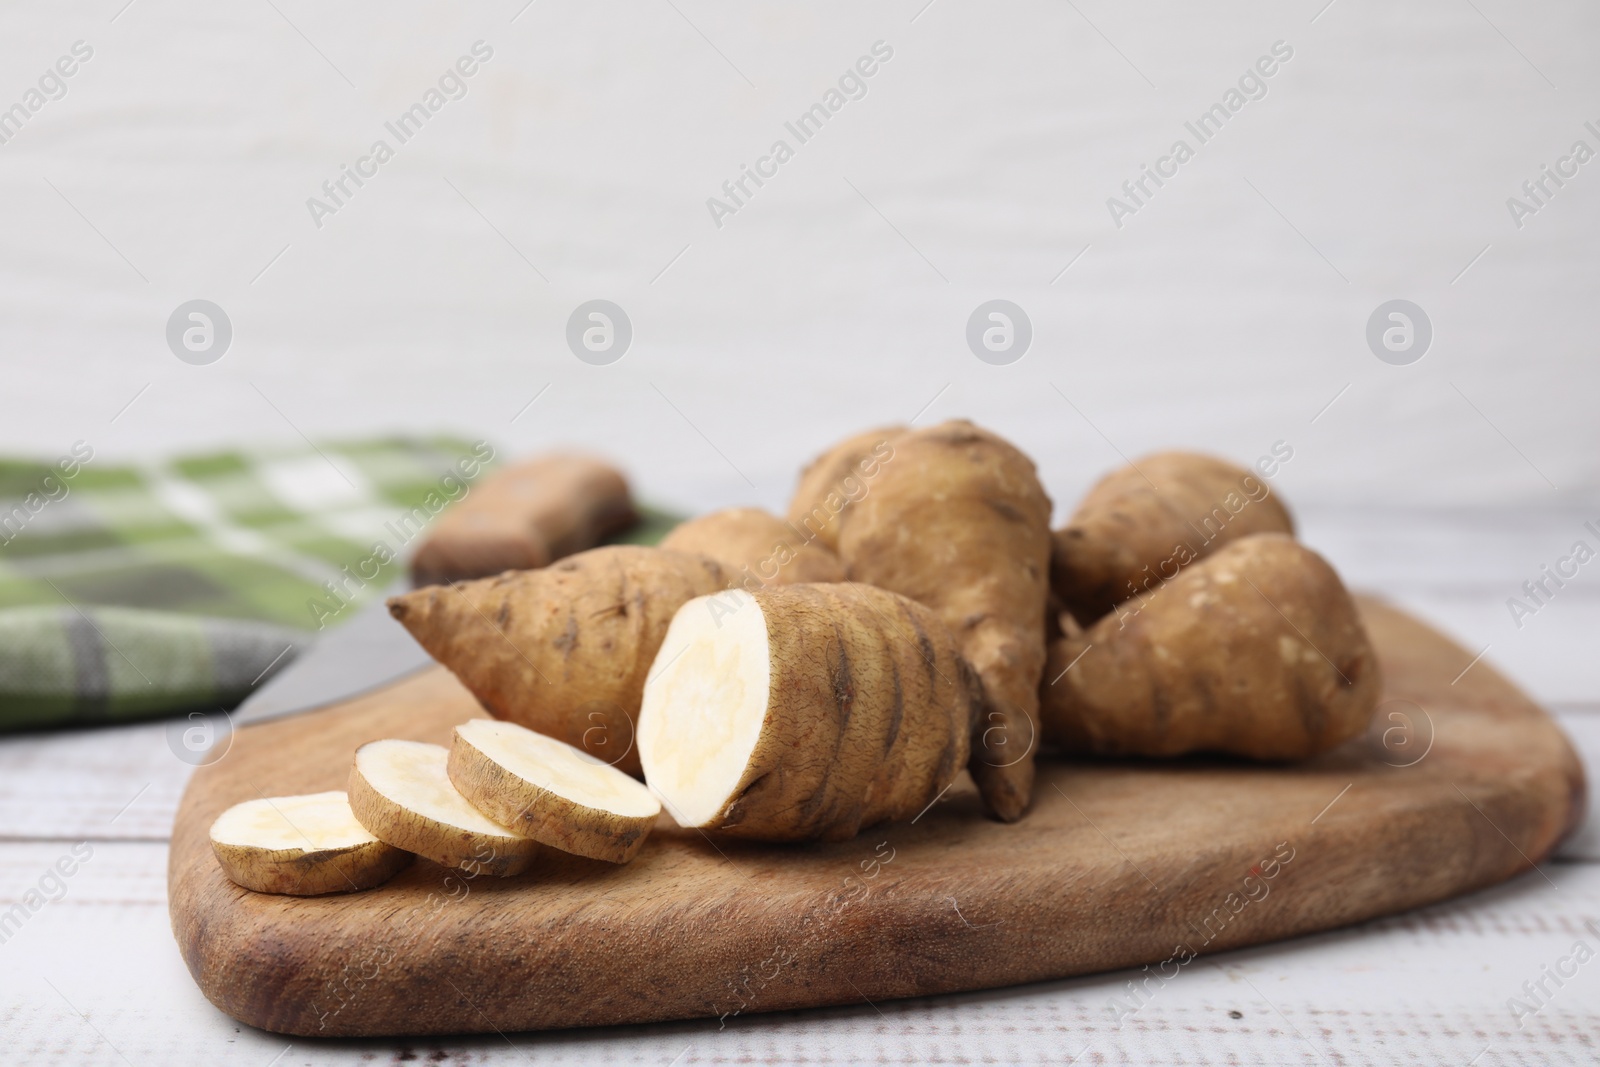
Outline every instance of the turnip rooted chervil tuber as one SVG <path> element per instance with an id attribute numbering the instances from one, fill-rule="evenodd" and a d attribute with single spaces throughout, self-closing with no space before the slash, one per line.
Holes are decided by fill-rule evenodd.
<path id="1" fill-rule="evenodd" d="M 1221 752 L 1268 760 L 1303 759 L 1360 735 L 1366 728 L 1382 689 L 1378 661 L 1354 603 L 1331 567 L 1318 555 L 1282 534 L 1259 534 L 1236 541 L 1105 618 L 1080 635 L 1054 642 L 1041 692 L 1044 739 L 1068 751 L 1109 755 L 1174 756 L 1197 751 Z"/>
<path id="2" fill-rule="evenodd" d="M 763 585 L 844 581 L 844 568 L 832 550 L 810 535 L 760 508 L 746 507 L 720 510 L 691 519 L 672 529 L 660 544 L 663 549 L 699 554 L 720 563 L 729 574 L 733 584 L 751 591 Z"/>
<path id="3" fill-rule="evenodd" d="M 766 841 L 845 839 L 882 820 L 915 817 L 950 786 L 968 760 L 970 735 L 977 710 L 975 680 L 959 655 L 954 637 L 931 610 L 908 599 L 874 587 L 843 583 L 779 586 L 750 593 L 736 589 L 688 602 L 675 616 L 644 694 L 637 735 L 646 781 L 680 825 Z"/>
<path id="4" fill-rule="evenodd" d="M 1262 477 L 1233 463 L 1190 452 L 1164 452 L 1144 457 L 1105 476 L 1090 489 L 1066 526 L 1055 532 L 1051 566 L 1052 589 L 1079 622 L 1087 626 L 1123 602 L 1175 576 L 1180 569 L 1247 535 L 1270 532 L 1294 534 L 1290 513 Z"/>
<path id="5" fill-rule="evenodd" d="M 956 637 L 961 651 L 982 681 L 984 712 L 975 728 L 970 769 L 989 811 L 1008 822 L 1021 817 L 1031 799 L 1037 741 L 1038 686 L 1045 660 L 1045 620 L 1050 550 L 1050 502 L 1029 459 L 1010 443 L 963 420 L 888 436 L 882 458 L 856 498 L 837 513 L 837 546 L 849 579 L 895 591 L 934 609 Z M 842 451 L 856 456 L 873 435 L 864 435 L 836 448 L 806 472 L 790 514 L 804 513 L 816 470 Z"/>
<path id="6" fill-rule="evenodd" d="M 641 546 L 610 546 L 579 553 L 539 570 L 508 572 L 493 578 L 420 589 L 389 600 L 390 611 L 434 658 L 452 671 L 494 717 L 516 722 L 584 750 L 628 773 L 640 773 L 633 728 L 649 667 L 675 611 L 691 598 L 726 588 L 730 577 L 718 564 L 702 557 Z"/>

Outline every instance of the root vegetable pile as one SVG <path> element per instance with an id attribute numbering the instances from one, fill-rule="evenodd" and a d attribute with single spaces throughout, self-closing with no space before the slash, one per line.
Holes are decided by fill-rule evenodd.
<path id="1" fill-rule="evenodd" d="M 968 774 L 990 816 L 1010 822 L 1027 814 L 1039 755 L 1172 757 L 1203 751 L 1271 761 L 1307 759 L 1364 733 L 1382 690 L 1377 660 L 1355 604 L 1329 563 L 1295 541 L 1289 512 L 1256 472 L 1189 452 L 1151 455 L 1099 481 L 1063 528 L 1050 533 L 1050 503 L 1032 461 L 1008 441 L 963 420 L 920 430 L 889 426 L 846 439 L 805 468 L 785 520 L 756 508 L 730 508 L 681 523 L 660 547 L 582 548 L 633 511 L 622 476 L 603 464 L 566 458 L 526 465 L 451 513 L 419 554 L 417 572 L 442 582 L 390 599 L 390 612 L 492 714 L 457 725 L 449 747 L 408 739 L 374 739 L 355 751 L 344 791 L 246 801 L 220 814 L 210 833 L 221 872 L 247 890 L 307 896 L 369 888 L 399 874 L 414 856 L 477 875 L 538 877 L 543 848 L 616 865 L 650 854 L 657 824 L 763 842 L 840 841 L 884 820 L 916 819 Z M 495 561 L 510 563 L 502 574 L 456 581 Z"/>

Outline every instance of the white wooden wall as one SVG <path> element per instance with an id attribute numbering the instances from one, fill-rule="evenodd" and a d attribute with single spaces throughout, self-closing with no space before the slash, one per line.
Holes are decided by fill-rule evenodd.
<path id="1" fill-rule="evenodd" d="M 1583 0 L 1157 2 L 909 0 L 746 6 L 712 0 L 373 5 L 137 3 L 79 0 L 0 13 L 0 108 L 80 38 L 95 55 L 0 153 L 6 236 L 0 260 L 0 450 L 57 453 L 81 437 L 107 457 L 252 441 L 446 427 L 523 450 L 576 441 L 617 455 L 657 497 L 690 505 L 783 502 L 800 463 L 840 435 L 883 422 L 969 415 L 998 428 L 1035 455 L 1062 510 L 1122 453 L 1196 445 L 1249 461 L 1282 439 L 1296 449 L 1281 486 L 1301 503 L 1582 506 L 1600 485 L 1596 440 L 1600 163 L 1585 167 L 1517 229 L 1505 201 L 1588 133 L 1600 72 L 1592 61 L 1600 10 Z M 479 38 L 495 53 L 452 101 L 319 230 L 305 205 Z M 895 52 L 853 100 L 719 230 L 704 205 L 880 39 Z M 1119 230 L 1106 205 L 1279 40 L 1295 52 L 1251 101 Z M 214 366 L 188 367 L 167 351 L 162 328 L 177 304 L 200 296 L 221 304 L 234 322 L 233 348 Z M 563 343 L 568 313 L 595 296 L 617 301 L 634 320 L 634 347 L 611 367 L 581 364 Z M 1418 302 L 1435 324 L 1433 347 L 1413 366 L 1380 364 L 1363 339 L 1369 313 L 1392 297 Z M 1013 299 L 1034 321 L 1034 346 L 1012 366 L 981 364 L 965 346 L 964 325 L 979 302 Z"/>

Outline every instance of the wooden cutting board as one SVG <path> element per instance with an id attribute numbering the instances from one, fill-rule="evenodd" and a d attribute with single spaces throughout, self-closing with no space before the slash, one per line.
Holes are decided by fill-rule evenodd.
<path id="1" fill-rule="evenodd" d="M 1179 974 L 1191 956 L 1323 930 L 1442 900 L 1505 880 L 1547 856 L 1581 816 L 1584 784 L 1579 760 L 1553 720 L 1481 661 L 1426 626 L 1374 600 L 1361 605 L 1386 673 L 1386 692 L 1369 735 L 1304 765 L 1277 767 L 1221 761 L 1042 763 L 1032 812 L 1014 826 L 987 821 L 966 781 L 914 822 L 882 825 L 845 844 L 779 847 L 737 843 L 663 825 L 625 868 L 546 852 L 538 868 L 513 880 L 469 879 L 421 860 L 387 885 L 364 893 L 307 899 L 252 894 L 225 880 L 208 846 L 207 827 L 224 808 L 242 799 L 343 787 L 354 746 L 383 736 L 447 742 L 452 724 L 482 712 L 443 669 L 432 669 L 375 693 L 308 714 L 239 730 L 226 757 L 196 772 L 176 817 L 169 871 L 171 921 L 184 958 L 203 993 L 229 1016 L 275 1032 L 328 1037 L 510 1031 L 742 1014 L 986 988 L 1145 964 L 1165 978 Z"/>

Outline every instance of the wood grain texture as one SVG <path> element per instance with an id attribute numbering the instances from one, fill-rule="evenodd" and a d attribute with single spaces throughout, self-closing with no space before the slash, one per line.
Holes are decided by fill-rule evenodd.
<path id="1" fill-rule="evenodd" d="M 477 706 L 449 675 L 437 670 L 340 706 L 240 731 L 227 758 L 196 773 L 177 816 L 169 867 L 170 919 L 185 961 L 205 995 L 231 1016 L 273 1031 L 322 1036 L 505 1031 L 728 1015 L 994 987 L 1168 960 L 1180 944 L 1205 953 L 1332 928 L 1451 897 L 1507 878 L 1547 855 L 1580 816 L 1584 777 L 1571 747 L 1550 718 L 1480 661 L 1463 674 L 1473 655 L 1396 611 L 1369 600 L 1362 605 L 1387 677 L 1386 704 L 1369 736 L 1296 768 L 1193 760 L 1164 764 L 1044 762 L 1034 811 L 1014 826 L 983 819 L 973 793 L 957 790 L 913 824 L 891 824 L 844 844 L 778 848 L 718 840 L 663 826 L 627 868 L 555 855 L 515 880 L 465 880 L 424 862 L 367 894 L 307 899 L 255 895 L 227 883 L 210 852 L 205 830 L 223 807 L 249 797 L 338 787 L 355 745 L 384 735 L 439 741 Z M 1294 853 L 1269 882 L 1245 880 L 1286 843 Z M 1417 725 L 1409 735 L 1390 734 L 1389 712 L 1406 713 Z M 1265 883 L 1269 891 L 1236 909 L 1238 894 Z"/>
<path id="2" fill-rule="evenodd" d="M 47 906 L 0 954 L 0 1030 L 7 1037 L 6 1067 L 220 1067 L 433 1067 L 434 1063 L 475 1067 L 586 1067 L 793 1064 L 797 1067 L 934 1064 L 1092 1064 L 1284 1065 L 1441 1064 L 1499 1067 L 1523 1064 L 1593 1066 L 1600 1030 L 1591 966 L 1521 1028 L 1505 1002 L 1581 938 L 1596 944 L 1586 925 L 1600 915 L 1600 864 L 1541 864 L 1559 890 L 1534 871 L 1478 893 L 1336 931 L 1204 957 L 1159 991 L 1136 1016 L 1120 1021 L 1111 1006 L 1137 969 L 982 991 L 734 1018 L 721 1030 L 717 1019 L 526 1033 L 322 1040 L 277 1035 L 236 1023 L 201 997 L 179 956 L 167 922 L 163 847 L 149 842 L 99 846 L 63 901 Z M 34 881 L 62 848 L 36 844 L 12 847 L 17 864 L 8 872 L 0 848 L 0 894 Z"/>

